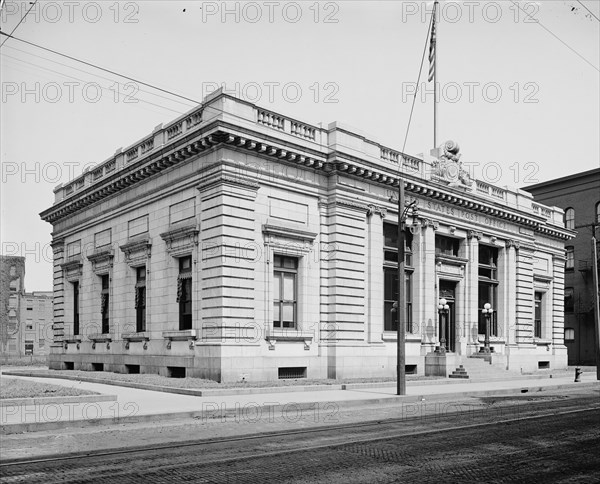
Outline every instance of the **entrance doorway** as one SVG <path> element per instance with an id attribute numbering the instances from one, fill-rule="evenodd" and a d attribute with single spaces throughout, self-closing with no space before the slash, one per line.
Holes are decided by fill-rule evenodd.
<path id="1" fill-rule="evenodd" d="M 456 335 L 455 312 L 455 304 L 456 282 L 440 280 L 439 283 L 439 298 L 445 298 L 449 307 L 449 310 L 447 315 L 443 317 L 440 314 L 438 322 L 438 335 L 442 335 L 442 323 L 444 326 L 444 333 L 446 341 L 446 352 L 455 352 L 456 346 Z"/>

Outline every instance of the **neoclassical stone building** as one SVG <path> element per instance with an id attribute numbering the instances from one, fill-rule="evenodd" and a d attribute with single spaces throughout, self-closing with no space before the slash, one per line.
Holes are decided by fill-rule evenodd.
<path id="1" fill-rule="evenodd" d="M 562 210 L 537 204 L 527 192 L 496 187 L 470 178 L 461 168 L 457 146 L 450 142 L 421 159 L 385 147 L 334 122 L 324 129 L 278 114 L 217 91 L 206 98 L 201 106 L 153 132 L 55 191 L 55 204 L 40 215 L 53 226 L 54 268 L 54 341 L 49 358 L 50 367 L 204 377 L 222 381 L 272 379 L 292 377 L 325 378 L 395 375 L 397 322 L 391 310 L 397 294 L 397 205 L 398 175 L 402 176 L 408 201 L 418 201 L 418 216 L 409 219 L 406 241 L 407 332 L 406 355 L 407 372 L 425 372 L 425 356 L 439 347 L 443 328 L 452 366 L 478 352 L 483 343 L 482 305 L 489 302 L 495 311 L 490 325 L 494 364 L 516 371 L 566 367 L 567 355 L 563 340 L 564 243 L 574 232 L 564 228 Z M 441 295 L 448 301 L 449 313 L 442 326 L 436 305 Z"/>

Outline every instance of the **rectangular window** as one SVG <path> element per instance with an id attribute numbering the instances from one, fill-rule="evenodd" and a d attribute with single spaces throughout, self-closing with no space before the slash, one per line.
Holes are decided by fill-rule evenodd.
<path id="1" fill-rule="evenodd" d="M 565 342 L 573 342 L 575 339 L 575 330 L 572 328 L 565 328 L 564 331 L 564 338 Z"/>
<path id="2" fill-rule="evenodd" d="M 107 334 L 110 332 L 109 311 L 109 304 L 110 300 L 109 289 L 109 275 L 102 275 L 101 278 L 102 287 L 101 294 L 101 325 L 103 334 Z"/>
<path id="3" fill-rule="evenodd" d="M 392 311 L 398 298 L 398 268 L 384 267 L 384 331 L 397 331 L 398 325 L 398 313 L 396 310 Z M 412 333 L 412 273 L 406 271 L 405 276 L 406 306 L 406 313 L 405 317 L 406 327 L 406 332 Z"/>
<path id="4" fill-rule="evenodd" d="M 481 311 L 486 303 L 489 303 L 494 311 L 491 315 L 490 320 L 490 336 L 498 336 L 497 307 L 497 284 L 486 282 L 480 280 L 478 288 L 478 312 L 479 316 L 478 325 L 478 334 L 485 334 L 486 320 L 484 315 Z"/>
<path id="5" fill-rule="evenodd" d="M 535 304 L 534 309 L 534 338 L 542 338 L 542 307 L 543 293 L 535 292 L 534 301 Z"/>
<path id="6" fill-rule="evenodd" d="M 397 224 L 387 223 L 384 222 L 384 261 L 397 264 L 398 258 L 398 228 Z M 404 243 L 405 251 L 405 264 L 408 266 L 412 266 L 412 245 L 413 235 L 409 231 L 405 231 Z"/>
<path id="7" fill-rule="evenodd" d="M 146 267 L 144 266 L 136 268 L 135 302 L 136 314 L 136 332 L 142 332 L 146 331 Z"/>
<path id="8" fill-rule="evenodd" d="M 274 309 L 273 324 L 275 328 L 297 328 L 297 288 L 298 266 L 298 258 L 278 255 L 274 255 Z"/>
<path id="9" fill-rule="evenodd" d="M 567 312 L 573 312 L 574 310 L 574 288 L 572 287 L 565 287 L 564 296 L 564 311 Z"/>
<path id="10" fill-rule="evenodd" d="M 460 244 L 459 239 L 454 238 L 441 235 L 435 235 L 435 251 L 436 255 L 441 255 L 445 256 L 458 257 Z"/>
<path id="11" fill-rule="evenodd" d="M 498 248 L 481 244 L 479 245 L 478 268 L 478 277 L 479 281 L 478 290 L 478 311 L 479 315 L 478 330 L 478 334 L 485 334 L 485 330 L 486 320 L 481 311 L 486 303 L 489 303 L 494 311 L 491 315 L 490 322 L 490 336 L 499 336 L 498 332 L 497 307 L 498 274 L 497 270 L 498 262 Z"/>
<path id="12" fill-rule="evenodd" d="M 76 281 L 72 283 L 73 287 L 73 323 L 74 321 L 73 334 L 76 335 L 80 335 L 79 320 L 79 283 L 80 282 Z"/>
<path id="13" fill-rule="evenodd" d="M 566 254 L 566 261 L 565 268 L 568 269 L 573 269 L 574 267 L 574 247 L 572 246 L 567 246 L 566 248 L 565 246 Z"/>
<path id="14" fill-rule="evenodd" d="M 397 311 L 392 311 L 398 298 L 398 225 L 391 223 L 384 223 L 383 231 L 384 243 L 384 331 L 397 331 L 398 325 L 398 315 Z M 412 333 L 412 289 L 411 285 L 412 271 L 412 245 L 413 237 L 411 233 L 405 230 L 404 234 L 405 266 L 409 270 L 405 270 L 406 306 L 405 324 L 406 332 Z"/>
<path id="15" fill-rule="evenodd" d="M 179 330 L 185 330 L 192 329 L 192 257 L 189 256 L 179 258 L 179 272 L 177 284 L 177 301 L 179 304 Z"/>

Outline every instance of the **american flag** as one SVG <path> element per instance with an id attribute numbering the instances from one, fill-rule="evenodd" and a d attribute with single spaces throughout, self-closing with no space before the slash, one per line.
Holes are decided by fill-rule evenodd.
<path id="1" fill-rule="evenodd" d="M 435 73 L 435 58 L 436 42 L 436 38 L 435 25 L 436 27 L 435 18 L 435 7 L 434 7 L 432 23 L 432 28 L 431 33 L 429 55 L 429 61 L 430 63 L 428 80 L 429 82 L 433 80 Z"/>

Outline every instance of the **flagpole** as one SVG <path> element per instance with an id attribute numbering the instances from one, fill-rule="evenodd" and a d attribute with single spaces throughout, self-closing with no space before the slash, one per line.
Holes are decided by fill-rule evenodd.
<path id="1" fill-rule="evenodd" d="M 433 75 L 434 89 L 434 123 L 433 144 L 433 148 L 436 149 L 437 147 L 437 135 L 438 121 L 437 116 L 438 94 L 438 85 L 437 81 L 438 71 L 439 67 L 437 61 L 437 36 L 438 34 L 436 22 L 436 17 L 438 4 L 438 0 L 435 0 L 433 10 L 432 28 L 433 30 L 432 38 L 435 43 L 434 48 L 434 57 L 433 61 L 434 69 Z"/>

